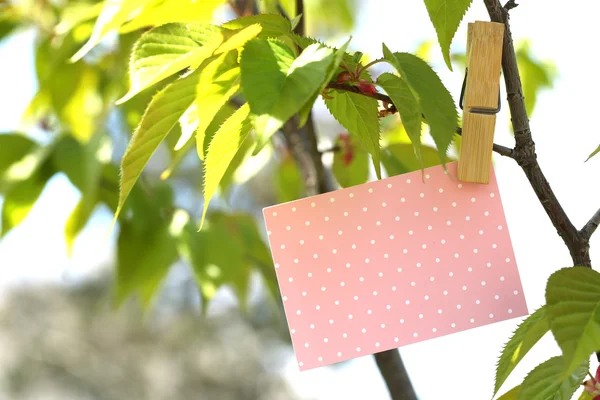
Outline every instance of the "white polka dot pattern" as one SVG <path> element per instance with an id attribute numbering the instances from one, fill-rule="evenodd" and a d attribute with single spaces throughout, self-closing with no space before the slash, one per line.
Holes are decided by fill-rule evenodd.
<path id="1" fill-rule="evenodd" d="M 527 308 L 494 172 L 488 185 L 460 183 L 456 180 L 456 162 L 446 164 L 451 177 L 439 166 L 426 169 L 424 176 L 418 171 L 266 208 L 264 214 L 280 289 L 299 369 L 306 370 L 528 314 Z"/>

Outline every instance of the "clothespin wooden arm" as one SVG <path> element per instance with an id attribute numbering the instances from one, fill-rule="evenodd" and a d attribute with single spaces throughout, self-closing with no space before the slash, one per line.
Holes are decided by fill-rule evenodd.
<path id="1" fill-rule="evenodd" d="M 462 141 L 458 164 L 458 179 L 462 181 L 489 184 L 495 126 L 496 122 L 496 114 L 500 108 L 500 78 L 502 47 L 504 31 L 504 24 L 492 22 L 482 22 L 468 23 L 468 31 L 465 78 L 461 95 L 460 104 L 463 114 Z"/>

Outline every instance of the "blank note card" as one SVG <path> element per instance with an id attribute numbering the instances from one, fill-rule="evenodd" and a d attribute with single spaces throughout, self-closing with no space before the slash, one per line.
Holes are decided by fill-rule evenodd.
<path id="1" fill-rule="evenodd" d="M 488 185 L 461 183 L 456 178 L 457 162 L 447 163 L 449 175 L 439 166 L 426 169 L 424 179 L 421 170 L 270 207 L 263 210 L 284 307 L 299 368 L 306 370 L 529 314 L 525 300 L 494 172 Z"/>

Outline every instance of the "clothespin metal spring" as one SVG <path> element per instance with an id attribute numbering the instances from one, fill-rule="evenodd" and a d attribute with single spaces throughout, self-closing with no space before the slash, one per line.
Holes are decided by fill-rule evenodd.
<path id="1" fill-rule="evenodd" d="M 491 115 L 496 114 L 500 111 L 501 107 L 501 94 L 499 88 L 498 95 L 498 105 L 496 109 L 491 109 L 475 108 L 473 107 L 468 110 L 470 113 L 481 114 Z M 463 104 L 464 94 L 466 87 L 468 68 L 465 68 L 465 74 L 461 90 L 459 102 L 460 109 L 463 110 Z"/>

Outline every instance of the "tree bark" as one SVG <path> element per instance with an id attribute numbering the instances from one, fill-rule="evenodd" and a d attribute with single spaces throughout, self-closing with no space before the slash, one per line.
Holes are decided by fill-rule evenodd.
<path id="1" fill-rule="evenodd" d="M 574 265 L 591 267 L 591 261 L 589 251 L 589 237 L 585 237 L 571 222 L 551 188 L 538 162 L 535 147 L 530 128 L 529 121 L 525 105 L 521 81 L 509 23 L 509 15 L 508 10 L 517 7 L 514 1 L 509 1 L 504 8 L 498 0 L 484 0 L 491 21 L 505 24 L 502 59 L 502 66 L 507 96 L 515 139 L 514 158 L 524 172 L 541 204 L 545 210 L 556 230 L 563 240 L 570 252 Z"/>
<path id="2" fill-rule="evenodd" d="M 282 130 L 288 142 L 289 147 L 303 175 L 306 191 L 308 196 L 335 190 L 334 185 L 326 179 L 325 170 L 320 153 L 317 146 L 317 139 L 311 112 L 306 123 L 302 128 L 298 128 L 298 116 L 293 117 L 285 124 Z M 394 349 L 375 354 L 376 363 L 390 393 L 392 400 L 418 400 L 398 351 Z M 304 13 L 303 0 L 296 0 L 296 15 Z M 296 28 L 296 34 L 305 35 L 304 17 Z"/>

